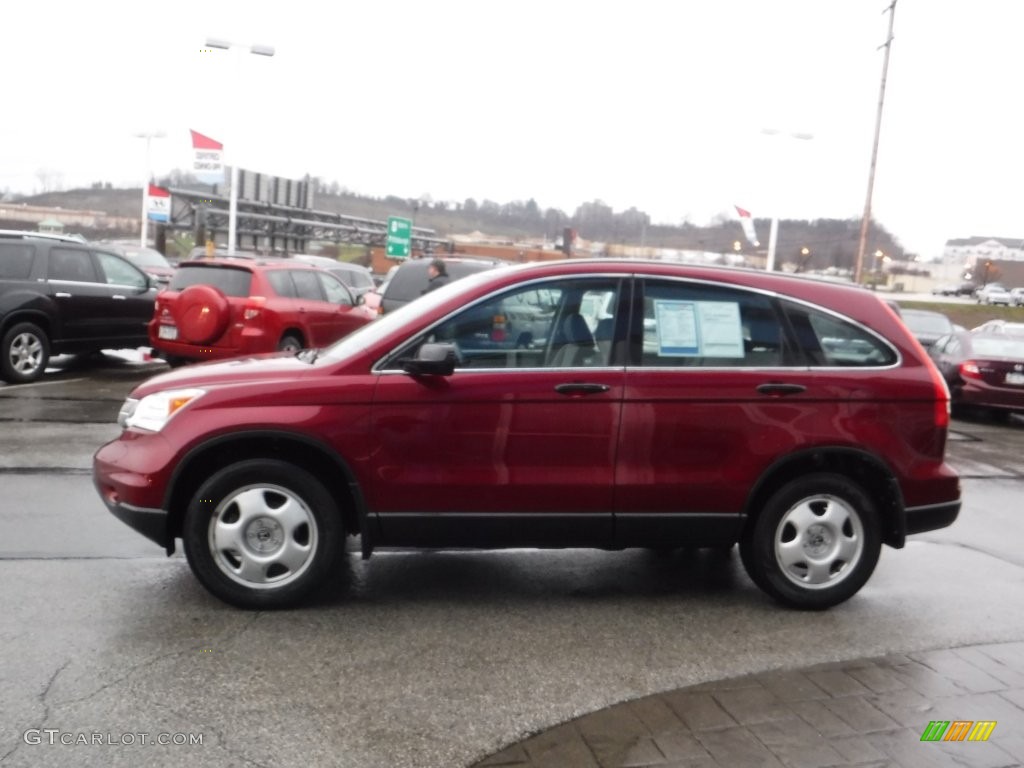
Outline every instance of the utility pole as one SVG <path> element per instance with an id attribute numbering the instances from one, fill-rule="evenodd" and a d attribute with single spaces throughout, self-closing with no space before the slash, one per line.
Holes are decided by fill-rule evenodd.
<path id="1" fill-rule="evenodd" d="M 876 166 L 884 98 L 891 45 L 893 38 L 894 13 L 897 0 L 893 0 L 884 13 L 888 12 L 890 16 L 887 40 L 881 47 L 885 48 L 876 119 L 866 199 L 862 221 L 855 268 L 854 282 L 859 284 L 861 280 L 869 226 L 871 217 L 872 196 Z"/>

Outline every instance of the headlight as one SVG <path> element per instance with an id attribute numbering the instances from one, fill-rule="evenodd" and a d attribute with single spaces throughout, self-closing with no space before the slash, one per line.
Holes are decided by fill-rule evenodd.
<path id="1" fill-rule="evenodd" d="M 135 412 L 139 402 L 139 399 L 128 398 L 122 406 L 118 414 L 117 421 L 118 425 L 123 429 L 128 428 L 128 421 Z"/>
<path id="2" fill-rule="evenodd" d="M 184 389 L 180 390 L 171 390 L 155 393 L 138 400 L 128 399 L 121 408 L 118 420 L 122 427 L 133 427 L 158 432 L 163 428 L 173 415 L 205 393 L 203 389 Z"/>

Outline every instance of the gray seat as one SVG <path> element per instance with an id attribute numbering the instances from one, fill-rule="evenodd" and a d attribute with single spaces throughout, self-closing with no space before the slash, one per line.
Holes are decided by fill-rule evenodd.
<path id="1" fill-rule="evenodd" d="M 577 367 L 596 364 L 597 352 L 593 335 L 583 317 L 576 312 L 567 316 L 563 321 L 559 338 L 560 346 L 552 357 L 549 367 Z"/>
<path id="2" fill-rule="evenodd" d="M 611 359 L 613 340 L 614 318 L 608 317 L 599 320 L 595 328 L 594 335 L 595 342 L 599 353 L 599 363 L 602 365 L 608 365 Z"/>

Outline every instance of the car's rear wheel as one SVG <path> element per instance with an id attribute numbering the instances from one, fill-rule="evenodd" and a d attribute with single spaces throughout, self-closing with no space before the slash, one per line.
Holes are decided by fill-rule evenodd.
<path id="1" fill-rule="evenodd" d="M 295 355 L 303 349 L 302 340 L 297 336 L 293 334 L 287 334 L 283 336 L 278 345 L 278 351 L 284 351 Z"/>
<path id="2" fill-rule="evenodd" d="M 861 487 L 844 476 L 830 473 L 815 473 L 787 483 L 772 496 L 745 533 L 740 547 L 742 562 L 752 580 L 763 590 L 781 603 L 801 609 L 825 609 L 849 599 L 867 582 L 877 564 L 881 543 L 878 514 L 874 504 Z"/>
<path id="3" fill-rule="evenodd" d="M 44 331 L 33 323 L 24 322 L 13 325 L 3 336 L 0 364 L 0 378 L 11 383 L 24 383 L 34 381 L 43 375 L 49 360 L 49 341 Z"/>
<path id="4" fill-rule="evenodd" d="M 284 461 L 256 459 L 239 462 L 214 473 L 196 492 L 186 512 L 183 534 L 186 556 L 193 571 L 205 588 L 224 601 L 243 608 L 278 608 L 296 605 L 331 574 L 343 556 L 343 533 L 341 517 L 331 494 L 315 476 L 300 468 Z"/>

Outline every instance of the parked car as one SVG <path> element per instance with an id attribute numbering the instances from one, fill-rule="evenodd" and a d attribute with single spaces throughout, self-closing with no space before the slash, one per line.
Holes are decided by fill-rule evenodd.
<path id="1" fill-rule="evenodd" d="M 1015 287 L 1010 290 L 1011 306 L 1024 306 L 1024 287 Z"/>
<path id="2" fill-rule="evenodd" d="M 214 259 L 188 261 L 180 265 L 168 287 L 158 295 L 149 328 L 149 340 L 154 349 L 171 363 L 193 360 L 210 360 L 283 350 L 293 354 L 304 348 L 326 346 L 374 319 L 377 315 L 359 304 L 342 282 L 331 274 L 314 266 L 295 261 L 248 259 Z"/>
<path id="3" fill-rule="evenodd" d="M 117 241 L 101 241 L 96 243 L 97 247 L 116 253 L 126 258 L 147 273 L 155 278 L 158 283 L 167 284 L 174 272 L 174 266 L 167 260 L 165 256 L 155 249 L 141 246 L 137 243 L 128 243 Z"/>
<path id="4" fill-rule="evenodd" d="M 1006 335 L 1024 335 L 1024 322 L 1014 322 L 1003 319 L 991 319 L 972 329 L 972 332 L 980 333 Z"/>
<path id="5" fill-rule="evenodd" d="M 1009 291 L 1002 285 L 995 283 L 991 283 L 984 286 L 977 291 L 975 295 L 978 303 L 992 305 L 1002 305 L 1009 306 L 1011 303 L 1011 297 Z"/>
<path id="6" fill-rule="evenodd" d="M 110 348 L 129 348 L 147 344 L 146 324 L 152 316 L 156 289 L 155 280 L 121 256 L 76 238 L 29 232 L 2 230 L 0 234 L 0 379 L 16 383 L 31 382 L 43 376 L 51 354 L 84 353 Z"/>
<path id="7" fill-rule="evenodd" d="M 253 608 L 293 605 L 337 572 L 346 556 L 345 536 L 359 536 L 365 558 L 381 547 L 728 547 L 739 541 L 741 561 L 755 584 L 780 602 L 802 608 L 823 609 L 853 597 L 873 572 L 883 543 L 900 549 L 908 535 L 951 525 L 960 510 L 959 478 L 943 458 L 950 414 L 947 385 L 900 320 L 870 290 L 779 273 L 633 260 L 575 259 L 488 270 L 463 278 L 365 326 L 320 353 L 209 364 L 160 374 L 134 388 L 120 411 L 121 435 L 95 453 L 94 478 L 99 495 L 113 514 L 172 553 L 179 537 L 196 578 L 226 603 Z M 536 304 L 530 339 L 509 331 L 509 307 Z"/>
<path id="8" fill-rule="evenodd" d="M 926 350 L 930 347 L 939 339 L 954 332 L 956 328 L 950 319 L 945 315 L 939 312 L 915 309 L 903 309 L 901 315 L 902 319 L 918 341 L 924 346 Z"/>
<path id="9" fill-rule="evenodd" d="M 297 255 L 292 258 L 298 261 L 315 265 L 332 273 L 342 281 L 357 298 L 363 296 L 368 292 L 374 290 L 375 284 L 371 271 L 362 265 L 349 262 L 343 262 L 323 256 L 307 255 Z"/>
<path id="10" fill-rule="evenodd" d="M 965 406 L 982 408 L 1003 416 L 1013 412 L 1024 412 L 1024 335 L 983 330 L 956 332 L 936 342 L 930 354 L 950 387 L 953 406 Z"/>
<path id="11" fill-rule="evenodd" d="M 961 283 L 947 284 L 938 286 L 932 289 L 931 293 L 936 295 L 959 296 L 973 296 L 978 287 L 972 282 L 959 282 Z"/>
<path id="12" fill-rule="evenodd" d="M 390 312 L 425 294 L 429 283 L 428 269 L 432 258 L 409 259 L 401 262 L 379 290 L 381 297 L 379 310 L 382 314 Z M 493 259 L 468 257 L 443 257 L 451 281 L 455 281 L 466 276 L 507 264 Z"/>

